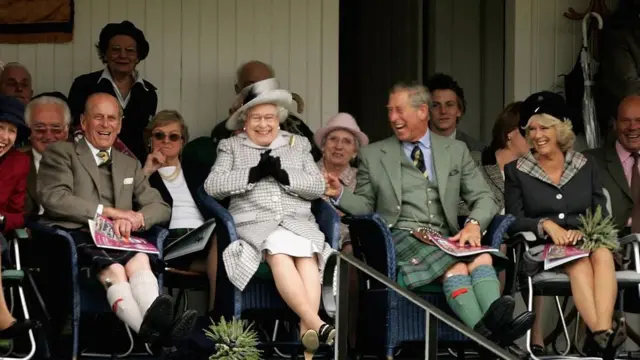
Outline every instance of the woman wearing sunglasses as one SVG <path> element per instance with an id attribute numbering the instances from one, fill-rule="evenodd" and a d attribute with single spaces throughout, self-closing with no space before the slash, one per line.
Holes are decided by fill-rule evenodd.
<path id="1" fill-rule="evenodd" d="M 198 187 L 203 185 L 182 171 L 181 162 L 181 152 L 189 137 L 188 128 L 181 114 L 174 110 L 162 110 L 153 117 L 147 129 L 149 153 L 142 171 L 149 177 L 150 185 L 158 190 L 162 196 L 164 201 L 172 207 L 172 212 L 169 227 L 169 236 L 165 244 L 169 244 L 174 240 L 199 227 L 208 219 L 212 217 L 205 208 L 199 208 L 195 200 Z M 213 235 L 208 245 L 208 255 L 204 266 L 202 258 L 188 256 L 175 259 L 176 263 L 170 265 L 182 268 L 186 267 L 193 271 L 206 271 L 209 278 L 210 290 L 209 311 L 213 310 L 215 294 L 217 261 L 217 244 Z"/>

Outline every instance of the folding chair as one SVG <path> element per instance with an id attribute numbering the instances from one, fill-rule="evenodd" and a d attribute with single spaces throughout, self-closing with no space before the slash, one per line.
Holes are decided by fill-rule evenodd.
<path id="1" fill-rule="evenodd" d="M 2 278 L 4 287 L 9 289 L 9 296 L 8 301 L 11 313 L 14 313 L 14 307 L 16 302 L 19 302 L 24 319 L 29 319 L 30 317 L 23 287 L 23 281 L 25 278 L 25 272 L 22 267 L 20 252 L 20 240 L 28 239 L 27 232 L 23 229 L 19 229 L 11 233 L 12 237 L 9 242 L 8 256 L 3 257 L 3 261 Z M 14 351 L 14 346 L 13 341 L 9 341 L 9 348 L 5 354 L 0 353 L 0 359 L 11 360 L 29 360 L 35 355 L 36 349 L 36 344 L 33 330 L 29 330 L 28 334 L 30 351 L 25 354 L 20 354 Z M 17 289 L 19 299 L 16 301 L 14 289 Z M 13 254 L 9 253 L 13 249 Z M 10 266 L 16 268 L 7 268 Z"/>
<path id="2" fill-rule="evenodd" d="M 128 349 L 118 354 L 114 348 L 113 353 L 94 353 L 83 350 L 79 352 L 79 342 L 81 314 L 114 314 L 106 299 L 104 288 L 97 280 L 95 272 L 90 268 L 79 268 L 75 244 L 69 232 L 56 228 L 47 226 L 35 221 L 27 221 L 27 227 L 32 231 L 32 236 L 38 241 L 59 242 L 61 246 L 67 246 L 70 261 L 72 296 L 72 317 L 71 321 L 72 339 L 72 359 L 76 360 L 80 356 L 94 357 L 119 358 L 136 355 L 153 355 L 148 345 L 144 345 L 145 351 L 140 353 L 133 353 L 135 342 L 129 327 L 123 324 L 129 340 Z M 160 251 L 159 257 L 162 257 L 163 243 L 168 234 L 167 230 L 158 226 L 153 226 L 148 232 L 135 234 L 154 244 Z M 163 275 L 158 274 L 159 288 L 163 290 Z"/>
<path id="3" fill-rule="evenodd" d="M 514 259 L 514 268 L 512 272 L 516 275 L 512 284 L 512 292 L 527 291 L 527 297 L 526 301 L 528 310 L 533 311 L 533 296 L 553 296 L 567 345 L 560 355 L 567 356 L 572 348 L 571 337 L 565 319 L 563 309 L 560 303 L 560 296 L 572 296 L 569 278 L 565 273 L 553 271 L 544 271 L 530 277 L 521 273 L 521 262 L 523 254 L 535 243 L 539 243 L 537 236 L 531 232 L 522 232 L 514 235 L 505 241 L 508 246 L 510 254 Z M 622 270 L 616 272 L 616 279 L 618 284 L 619 298 L 621 293 L 628 289 L 636 289 L 640 291 L 640 234 L 632 234 L 619 239 L 620 247 L 630 247 L 633 254 L 633 259 L 635 266 L 635 270 Z M 526 334 L 526 348 L 532 358 L 539 359 L 533 355 L 531 348 L 531 329 Z M 604 192 L 607 199 L 607 209 L 611 214 L 611 201 L 608 191 L 604 188 Z M 577 342 L 577 333 L 579 326 L 579 320 L 577 320 L 574 341 Z M 552 358 L 555 356 L 548 356 L 542 358 Z M 520 280 L 524 278 L 525 284 Z M 582 352 L 576 347 L 577 352 Z"/>
<path id="4" fill-rule="evenodd" d="M 461 356 L 464 356 L 464 347 L 469 344 L 469 339 L 446 324 L 431 320 L 429 331 L 425 329 L 426 323 L 424 310 L 392 290 L 387 288 L 375 281 L 370 281 L 362 275 L 360 283 L 369 285 L 359 290 L 364 292 L 359 298 L 367 300 L 360 303 L 359 311 L 368 316 L 362 316 L 358 328 L 358 348 L 364 342 L 360 340 L 365 339 L 375 354 L 383 350 L 387 359 L 393 359 L 399 346 L 404 342 L 429 341 L 432 345 L 441 342 L 456 348 Z M 342 219 L 349 226 L 354 256 L 364 261 L 370 266 L 395 281 L 399 280 L 393 240 L 389 228 L 378 214 L 356 216 L 347 216 Z M 495 247 L 499 247 L 508 228 L 514 220 L 513 216 L 495 216 L 483 237 L 483 243 Z M 434 283 L 414 292 L 450 314 L 452 313 L 443 294 L 441 284 Z M 458 219 L 463 224 L 465 218 Z"/>

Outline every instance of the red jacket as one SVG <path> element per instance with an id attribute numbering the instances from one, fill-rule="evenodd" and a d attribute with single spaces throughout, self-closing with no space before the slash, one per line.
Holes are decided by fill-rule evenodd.
<path id="1" fill-rule="evenodd" d="M 30 159 L 28 155 L 13 149 L 0 158 L 0 214 L 5 216 L 5 220 L 4 233 L 24 226 L 24 208 L 27 183 L 27 177 L 30 170 Z"/>

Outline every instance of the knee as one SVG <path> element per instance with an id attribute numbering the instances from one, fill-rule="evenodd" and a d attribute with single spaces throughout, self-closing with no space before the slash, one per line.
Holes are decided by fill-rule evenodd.
<path id="1" fill-rule="evenodd" d="M 565 265 L 565 271 L 571 276 L 573 273 L 578 274 L 588 274 L 588 272 L 584 272 L 586 268 L 592 268 L 591 262 L 588 257 L 584 257 L 573 261 Z"/>
<path id="2" fill-rule="evenodd" d="M 613 262 L 613 255 L 611 251 L 607 249 L 603 248 L 600 248 L 594 251 L 593 251 L 590 257 L 593 264 L 595 266 L 600 263 L 609 263 Z"/>
<path id="3" fill-rule="evenodd" d="M 447 270 L 444 275 L 446 279 L 446 277 L 457 275 L 469 275 L 469 273 L 467 265 L 463 263 L 456 263 L 448 269 Z"/>
<path id="4" fill-rule="evenodd" d="M 127 278 L 125 268 L 121 265 L 116 263 L 109 266 L 103 270 L 98 274 L 99 279 L 102 284 L 105 284 L 106 280 L 109 279 L 111 283 L 127 282 Z"/>
<path id="5" fill-rule="evenodd" d="M 150 266 L 149 257 L 144 253 L 138 253 L 129 260 L 125 266 L 126 273 L 130 275 L 138 271 L 143 270 L 150 270 Z"/>
<path id="6" fill-rule="evenodd" d="M 493 261 L 491 255 L 484 253 L 485 254 L 481 254 L 475 258 L 469 266 L 470 267 L 475 267 L 483 265 L 487 265 L 492 266 Z"/>

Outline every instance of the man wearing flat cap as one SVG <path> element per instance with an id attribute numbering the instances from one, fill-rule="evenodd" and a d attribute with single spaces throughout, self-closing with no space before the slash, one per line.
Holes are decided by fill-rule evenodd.
<path id="1" fill-rule="evenodd" d="M 79 125 L 87 98 L 93 93 L 107 93 L 117 98 L 124 113 L 122 128 L 119 138 L 126 147 L 138 160 L 145 162 L 147 154 L 147 149 L 144 143 L 143 133 L 150 120 L 155 114 L 157 106 L 157 98 L 156 87 L 144 79 L 136 69 L 137 64 L 149 55 L 149 45 L 142 31 L 129 21 L 124 22 L 107 24 L 101 31 L 97 46 L 98 55 L 106 67 L 102 70 L 79 76 L 74 81 L 69 92 L 69 104 L 72 114 L 74 128 Z M 116 144 L 117 150 L 126 150 Z"/>

